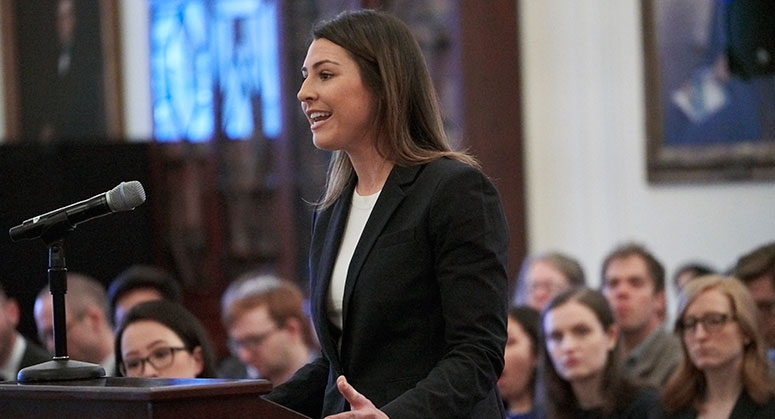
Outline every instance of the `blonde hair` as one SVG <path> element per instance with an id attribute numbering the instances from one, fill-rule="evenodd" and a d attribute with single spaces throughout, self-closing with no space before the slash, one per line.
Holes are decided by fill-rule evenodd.
<path id="1" fill-rule="evenodd" d="M 757 308 L 746 286 L 738 278 L 713 274 L 699 277 L 687 283 L 679 295 L 678 313 L 675 324 L 676 333 L 682 332 L 682 319 L 689 305 L 696 300 L 699 295 L 710 290 L 717 290 L 729 299 L 735 319 L 748 343 L 744 345 L 742 367 L 740 373 L 743 387 L 752 400 L 758 404 L 766 403 L 775 393 L 775 388 L 768 374 L 768 365 L 764 352 L 764 344 L 758 329 Z M 704 373 L 691 362 L 685 343 L 681 338 L 684 357 L 679 367 L 663 388 L 662 397 L 665 409 L 670 413 L 693 405 L 697 407 L 705 397 L 707 389 Z"/>

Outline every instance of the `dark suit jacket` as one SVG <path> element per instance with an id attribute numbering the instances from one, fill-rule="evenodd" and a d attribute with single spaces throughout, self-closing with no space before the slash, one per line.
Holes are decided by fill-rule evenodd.
<path id="1" fill-rule="evenodd" d="M 44 349 L 28 339 L 24 338 L 26 339 L 26 348 L 21 361 L 20 367 L 23 368 L 52 360 L 52 356 Z"/>
<path id="2" fill-rule="evenodd" d="M 53 358 L 47 351 L 38 345 L 20 335 L 16 338 L 24 339 L 27 344 L 19 365 L 19 370 L 34 365 L 35 365 L 49 361 Z M 10 381 L 16 380 L 16 376 L 12 377 L 6 377 L 0 378 L 0 382 L 4 378 L 5 380 Z"/>
<path id="3" fill-rule="evenodd" d="M 386 181 L 355 250 L 348 270 L 343 303 L 343 330 L 341 334 L 329 323 L 326 311 L 326 294 L 351 204 L 354 182 L 334 205 L 316 214 L 311 244 L 310 261 L 312 315 L 322 350 L 322 357 L 304 367 L 288 382 L 269 394 L 267 398 L 313 417 L 317 417 L 348 410 L 346 402 L 336 389 L 335 379 L 344 374 L 352 386 L 392 418 L 433 418 L 503 418 L 503 409 L 495 384 L 502 369 L 506 330 L 507 286 L 506 259 L 508 235 L 505 219 L 497 191 L 481 172 L 465 164 L 448 159 L 440 159 L 431 163 L 408 167 L 395 167 Z M 336 349 L 341 336 L 341 350 Z"/>

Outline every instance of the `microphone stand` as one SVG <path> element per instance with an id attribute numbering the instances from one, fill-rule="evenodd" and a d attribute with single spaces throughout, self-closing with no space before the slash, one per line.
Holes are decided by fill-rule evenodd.
<path id="1" fill-rule="evenodd" d="M 70 360 L 67 351 L 65 296 L 67 289 L 67 272 L 64 248 L 64 236 L 74 228 L 71 226 L 47 232 L 43 237 L 49 247 L 48 254 L 48 277 L 50 292 L 52 296 L 53 318 L 54 327 L 53 332 L 55 353 L 51 361 L 24 368 L 17 373 L 17 381 L 23 383 L 101 378 L 106 376 L 104 368 L 100 365 L 78 361 Z"/>

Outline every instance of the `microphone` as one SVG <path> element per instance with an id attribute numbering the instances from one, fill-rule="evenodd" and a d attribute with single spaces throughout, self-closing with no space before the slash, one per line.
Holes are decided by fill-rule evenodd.
<path id="1" fill-rule="evenodd" d="M 146 194 L 140 182 L 136 181 L 122 182 L 111 190 L 93 197 L 47 213 L 29 219 L 9 230 L 10 237 L 14 241 L 33 239 L 45 236 L 50 231 L 59 231 L 53 229 L 63 229 L 67 231 L 74 229 L 76 225 L 114 212 L 129 211 L 145 202 Z"/>

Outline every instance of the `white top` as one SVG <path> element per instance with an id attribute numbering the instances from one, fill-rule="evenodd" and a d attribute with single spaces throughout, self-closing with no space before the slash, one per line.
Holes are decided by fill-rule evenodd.
<path id="1" fill-rule="evenodd" d="M 6 364 L 0 366 L 0 374 L 6 381 L 14 381 L 17 377 L 17 372 L 21 369 L 20 366 L 26 347 L 26 340 L 16 331 L 16 336 L 15 343 Z"/>
<path id="2" fill-rule="evenodd" d="M 328 319 L 341 331 L 343 327 L 343 318 L 342 314 L 345 285 L 349 265 L 358 242 L 378 198 L 381 190 L 371 195 L 361 196 L 354 189 L 351 207 L 341 244 L 334 266 L 329 287 L 327 302 Z"/>
<path id="3" fill-rule="evenodd" d="M 111 352 L 100 364 L 103 368 L 105 370 L 106 376 L 113 376 L 117 372 L 115 356 L 114 352 Z"/>

